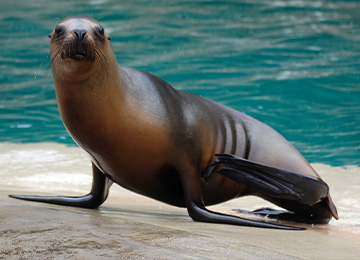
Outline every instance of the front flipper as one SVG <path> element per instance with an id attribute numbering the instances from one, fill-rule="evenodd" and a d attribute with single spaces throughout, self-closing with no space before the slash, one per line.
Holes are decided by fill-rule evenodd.
<path id="1" fill-rule="evenodd" d="M 329 189 L 326 183 L 320 179 L 288 170 L 261 164 L 231 155 L 223 154 L 218 154 L 213 164 L 209 165 L 203 176 L 206 179 L 210 178 L 212 174 L 217 173 L 224 175 L 235 181 L 253 188 L 271 198 L 279 198 L 298 202 L 310 206 L 319 202 L 327 197 L 329 193 Z"/>
<path id="2" fill-rule="evenodd" d="M 84 196 L 76 197 L 54 196 L 36 196 L 14 195 L 9 195 L 9 197 L 25 200 L 32 201 L 41 202 L 60 205 L 71 206 L 85 208 L 96 208 L 102 204 L 107 198 L 112 181 L 108 178 L 92 163 L 93 175 L 93 179 L 92 188 L 90 193 Z"/>

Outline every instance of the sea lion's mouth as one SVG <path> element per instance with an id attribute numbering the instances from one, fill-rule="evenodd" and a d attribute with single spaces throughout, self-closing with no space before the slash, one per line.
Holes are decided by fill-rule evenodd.
<path id="1" fill-rule="evenodd" d="M 77 53 L 73 54 L 71 57 L 70 55 L 70 59 L 78 61 L 82 61 L 87 59 L 87 58 L 86 54 L 82 53 Z"/>
<path id="2" fill-rule="evenodd" d="M 64 46 L 62 54 L 62 59 L 64 59 L 76 61 L 92 61 L 95 59 L 94 55 L 94 51 L 92 47 L 92 45 L 85 41 L 81 42 L 77 41 L 73 41 L 73 42 L 68 43 Z"/>
<path id="3" fill-rule="evenodd" d="M 71 48 L 66 49 L 62 54 L 62 58 L 65 59 L 70 59 L 76 61 L 93 61 L 95 58 L 93 54 L 89 51 L 87 51 L 81 48 L 76 49 L 69 47 Z"/>

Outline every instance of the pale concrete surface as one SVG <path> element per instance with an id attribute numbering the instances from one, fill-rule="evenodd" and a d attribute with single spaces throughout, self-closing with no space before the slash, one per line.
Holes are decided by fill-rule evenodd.
<path id="1" fill-rule="evenodd" d="M 359 259 L 360 251 L 360 240 L 359 217 L 352 218 L 350 222 L 332 222 L 328 225 L 316 226 L 306 225 L 307 231 L 285 231 L 193 222 L 189 217 L 185 209 L 176 208 L 129 192 L 114 185 L 111 189 L 110 197 L 97 211 L 22 201 L 9 198 L 7 194 L 25 194 L 78 195 L 87 193 L 91 183 L 90 167 L 87 157 L 77 148 L 69 148 L 54 144 L 38 144 L 36 145 L 7 145 L 0 147 L 0 235 L 0 259 Z M 234 208 L 256 207 L 263 201 L 253 198 L 236 200 L 213 207 L 217 210 L 229 212 Z M 328 179 L 333 179 L 329 174 Z M 346 206 L 341 205 L 340 209 Z"/>

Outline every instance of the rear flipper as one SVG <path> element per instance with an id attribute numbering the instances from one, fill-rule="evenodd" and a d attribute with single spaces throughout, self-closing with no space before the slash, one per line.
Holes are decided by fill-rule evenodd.
<path id="1" fill-rule="evenodd" d="M 184 197 L 186 206 L 190 217 L 195 221 L 206 222 L 211 223 L 230 224 L 234 225 L 255 227 L 266 228 L 281 229 L 286 230 L 303 230 L 304 228 L 299 227 L 295 227 L 283 225 L 277 223 L 273 223 L 265 221 L 260 221 L 242 218 L 238 216 L 229 215 L 222 213 L 216 212 L 206 209 L 203 198 L 203 183 L 198 174 L 198 168 L 195 166 L 191 166 L 185 165 L 185 167 L 181 170 L 179 175 L 181 179 L 184 193 Z"/>
<path id="2" fill-rule="evenodd" d="M 331 215 L 327 214 L 326 215 L 313 213 L 309 212 L 299 213 L 295 213 L 290 211 L 277 209 L 267 208 L 262 208 L 252 211 L 248 211 L 239 209 L 235 209 L 232 211 L 239 213 L 244 213 L 254 215 L 260 215 L 269 218 L 274 219 L 294 221 L 302 223 L 311 224 L 325 224 L 329 222 L 331 218 Z M 323 210 L 322 213 L 324 212 Z"/>
<path id="3" fill-rule="evenodd" d="M 253 214 L 265 215 L 271 218 L 275 218 L 285 220 L 290 220 L 310 224 L 325 224 L 329 222 L 332 217 L 338 218 L 335 206 L 334 206 L 332 202 L 329 194 L 328 197 L 324 198 L 319 202 L 315 204 L 310 206 L 294 201 L 283 199 L 277 199 L 271 198 L 264 196 L 260 196 L 281 207 L 285 208 L 289 210 L 288 212 L 284 211 L 282 212 L 274 210 L 268 208 L 264 209 L 254 210 Z"/>
<path id="4" fill-rule="evenodd" d="M 249 211 L 240 209 L 233 209 L 234 212 L 239 213 L 243 213 L 253 215 L 258 215 L 271 218 L 284 220 L 288 220 L 300 222 L 302 221 L 298 221 L 298 218 L 296 214 L 290 211 L 277 209 L 274 209 L 266 207 L 267 208 L 261 208 L 253 211 Z"/>
<path id="5" fill-rule="evenodd" d="M 31 201 L 41 202 L 60 205 L 71 206 L 85 208 L 96 208 L 102 204 L 106 199 L 108 195 L 111 184 L 112 186 L 112 181 L 108 178 L 93 164 L 92 166 L 93 170 L 93 182 L 91 192 L 87 195 L 79 197 L 50 196 L 35 196 L 13 195 L 8 195 L 13 198 Z"/>
<path id="6" fill-rule="evenodd" d="M 253 194 L 261 197 L 275 204 L 292 211 L 295 213 L 287 212 L 266 212 L 265 215 L 302 222 L 311 223 L 327 223 L 331 218 L 331 216 L 337 217 L 336 209 L 331 200 L 327 184 L 320 179 L 288 170 L 257 163 L 239 157 L 223 154 L 225 155 L 216 155 L 216 159 L 214 163 L 209 165 L 203 176 L 206 179 L 210 178 L 212 174 L 217 173 L 224 175 L 242 184 L 249 186 L 254 190 Z"/>
<path id="7" fill-rule="evenodd" d="M 268 222 L 257 221 L 255 220 L 247 219 L 236 216 L 228 215 L 220 213 L 207 210 L 202 203 L 197 204 L 193 202 L 187 205 L 188 212 L 191 218 L 195 221 L 214 223 L 228 224 L 253 227 L 266 228 L 276 229 L 289 230 L 305 230 L 305 228 L 289 226 Z"/>

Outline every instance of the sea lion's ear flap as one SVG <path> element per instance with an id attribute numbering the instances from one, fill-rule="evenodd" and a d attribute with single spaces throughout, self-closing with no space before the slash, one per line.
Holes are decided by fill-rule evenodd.
<path id="1" fill-rule="evenodd" d="M 53 38 L 52 37 L 54 33 L 54 31 L 52 31 L 48 36 L 49 38 Z"/>
<path id="2" fill-rule="evenodd" d="M 110 41 L 111 39 L 111 38 L 105 31 L 104 36 L 105 38 Z"/>

